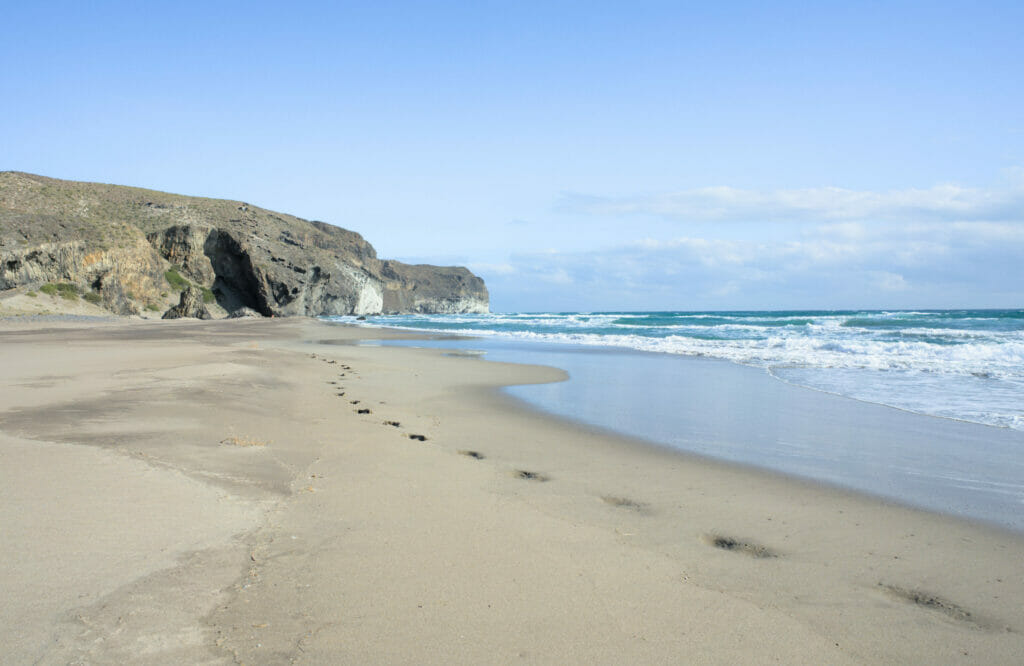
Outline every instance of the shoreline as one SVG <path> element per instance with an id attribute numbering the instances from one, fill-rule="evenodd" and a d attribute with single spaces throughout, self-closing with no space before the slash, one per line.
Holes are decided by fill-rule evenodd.
<path id="1" fill-rule="evenodd" d="M 1024 529 L 1019 529 L 991 520 L 952 513 L 914 504 L 898 498 L 865 491 L 837 482 L 795 474 L 751 463 L 714 457 L 708 454 L 680 449 L 666 443 L 577 419 L 555 412 L 548 412 L 517 396 L 502 393 L 500 388 L 498 393 L 511 402 L 503 408 L 513 410 L 520 409 L 526 413 L 542 415 L 556 421 L 567 421 L 579 429 L 603 437 L 620 440 L 624 446 L 650 450 L 665 455 L 670 458 L 680 458 L 695 465 L 721 466 L 725 468 L 777 479 L 780 483 L 797 485 L 829 494 L 844 495 L 854 499 L 900 509 L 991 531 L 1024 540 Z M 967 422 L 976 425 L 997 428 L 999 427 Z M 933 418 L 943 418 L 916 414 Z"/>
<path id="2" fill-rule="evenodd" d="M 901 506 L 822 484 L 670 450 L 539 412 L 502 393 L 501 386 L 559 380 L 561 370 L 449 356 L 440 351 L 356 345 L 354 341 L 383 331 L 296 320 L 6 327 L 0 322 L 0 353 L 10 370 L 1 385 L 0 439 L 6 511 L 4 587 L 21 580 L 1 623 L 11 654 L 50 663 L 85 658 L 99 661 L 245 663 L 407 661 L 659 662 L 674 661 L 898 662 L 1010 661 L 1024 653 L 1024 619 L 1016 601 L 1024 597 L 1024 538 L 1005 529 Z M 102 513 L 100 504 L 137 507 L 150 487 L 164 487 L 166 502 L 145 504 L 151 519 Z M 92 574 L 113 553 L 132 555 L 116 574 Z M 83 454 L 104 459 L 103 466 L 52 471 Z M 58 533 L 46 528 L 69 506 L 82 508 Z M 53 502 L 56 491 L 76 502 Z M 95 482 L 123 478 L 115 487 Z"/>
<path id="3" fill-rule="evenodd" d="M 487 359 L 548 365 L 568 370 L 572 378 L 564 384 L 522 389 L 513 386 L 505 391 L 538 410 L 676 451 L 771 472 L 928 511 L 1024 533 L 1024 523 L 1017 508 L 1024 495 L 1019 479 L 1024 472 L 1019 452 L 1024 434 L 1012 429 L 923 414 L 784 381 L 758 368 L 723 359 L 687 357 L 625 348 L 526 343 L 482 337 L 466 344 L 435 338 L 381 343 L 444 350 L 467 347 Z M 702 408 L 689 407 L 690 402 L 700 403 Z"/>
<path id="4" fill-rule="evenodd" d="M 367 323 L 436 332 L 449 331 L 471 332 L 496 344 L 555 345 L 634 350 L 695 358 L 720 358 L 749 367 L 766 368 L 777 378 L 796 385 L 913 412 L 1024 431 L 1018 398 L 1024 379 L 1013 359 L 1020 346 L 1021 310 L 917 311 L 903 313 L 877 310 L 831 312 L 815 311 L 703 312 L 512 313 L 459 317 L 409 315 L 371 318 Z"/>

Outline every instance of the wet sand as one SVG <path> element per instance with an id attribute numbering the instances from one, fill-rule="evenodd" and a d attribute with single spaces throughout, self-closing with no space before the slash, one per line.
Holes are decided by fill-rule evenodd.
<path id="1" fill-rule="evenodd" d="M 992 523 L 1024 534 L 1024 431 L 924 415 L 781 382 L 762 369 L 723 360 L 610 348 L 479 338 L 468 340 L 393 341 L 380 343 L 472 350 L 490 360 L 553 366 L 568 371 L 570 381 L 511 388 L 507 391 L 539 409 L 680 450 L 823 482 L 929 510 Z"/>
<path id="2" fill-rule="evenodd" d="M 431 350 L 356 346 L 356 338 L 397 334 L 295 319 L 263 321 L 62 323 L 0 320 L 0 586 L 0 644 L 9 663 L 506 663 L 763 663 L 1015 663 L 1024 659 L 1024 540 L 1016 534 L 776 475 L 668 451 L 530 410 L 497 390 L 499 386 L 560 380 L 558 369 L 486 362 Z"/>

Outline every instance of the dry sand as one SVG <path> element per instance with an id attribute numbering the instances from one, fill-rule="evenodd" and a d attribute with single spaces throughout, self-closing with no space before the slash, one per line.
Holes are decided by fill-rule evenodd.
<path id="1" fill-rule="evenodd" d="M 353 345 L 356 337 L 395 335 L 304 320 L 58 323 L 0 320 L 0 658 L 5 663 L 768 663 L 1024 663 L 1024 541 L 1021 536 L 786 478 L 671 452 L 530 411 L 494 389 L 500 385 L 560 380 L 559 370 L 492 363 L 433 351 Z"/>

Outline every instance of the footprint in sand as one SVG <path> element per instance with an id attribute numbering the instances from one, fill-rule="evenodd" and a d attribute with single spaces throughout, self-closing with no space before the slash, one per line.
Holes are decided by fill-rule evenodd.
<path id="1" fill-rule="evenodd" d="M 772 558 L 779 557 L 777 553 L 765 546 L 733 537 L 716 534 L 709 534 L 704 537 L 705 542 L 713 547 L 732 552 L 741 553 L 754 558 Z"/>
<path id="2" fill-rule="evenodd" d="M 647 512 L 648 505 L 625 497 L 615 496 L 600 496 L 602 501 L 611 506 L 640 513 Z"/>
<path id="3" fill-rule="evenodd" d="M 514 470 L 513 476 L 520 479 L 541 482 L 546 482 L 550 480 L 550 477 L 542 473 L 523 470 Z"/>
<path id="4" fill-rule="evenodd" d="M 370 409 L 366 408 L 361 408 L 357 410 L 358 415 L 359 414 L 370 414 L 372 413 Z"/>
<path id="5" fill-rule="evenodd" d="M 420 441 L 422 442 L 428 440 L 425 436 L 417 434 L 409 434 L 408 437 L 413 440 Z"/>
<path id="6" fill-rule="evenodd" d="M 477 451 L 473 450 L 458 450 L 459 455 L 460 454 L 477 460 L 481 460 L 485 459 L 485 455 Z"/>
<path id="7" fill-rule="evenodd" d="M 954 620 L 971 626 L 977 629 L 983 629 L 993 631 L 1013 631 L 1009 627 L 1001 626 L 996 622 L 980 617 L 958 604 L 926 591 L 887 584 L 879 582 L 878 587 L 888 595 L 904 602 L 909 603 L 921 608 L 941 613 Z"/>

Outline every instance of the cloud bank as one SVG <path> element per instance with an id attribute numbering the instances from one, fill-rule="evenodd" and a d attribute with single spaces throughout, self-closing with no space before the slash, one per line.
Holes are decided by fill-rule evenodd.
<path id="1" fill-rule="evenodd" d="M 644 215 L 695 222 L 736 221 L 757 222 L 780 221 L 835 221 L 858 220 L 899 221 L 1021 221 L 1024 217 L 1024 170 L 1008 172 L 1008 182 L 1000 188 L 974 188 L 951 184 L 944 184 L 925 189 L 914 188 L 881 192 L 830 187 L 770 190 L 752 190 L 723 186 L 698 188 L 668 193 L 617 198 L 567 193 L 558 202 L 558 210 L 580 214 L 605 216 Z"/>
<path id="2" fill-rule="evenodd" d="M 646 239 L 597 251 L 514 255 L 496 272 L 483 265 L 472 266 L 487 280 L 496 310 L 799 309 L 954 307 L 1020 307 L 1024 302 L 1024 226 L 1010 223 L 933 222 L 902 225 L 873 225 L 850 223 L 817 225 L 785 240 L 739 240 L 681 237 L 665 240 Z"/>
<path id="3" fill-rule="evenodd" d="M 951 184 L 887 191 L 872 191 L 827 187 L 780 190 L 753 190 L 730 187 L 708 187 L 663 194 L 623 197 L 564 195 L 557 209 L 577 217 L 566 224 L 578 229 L 590 223 L 603 246 L 584 251 L 514 253 L 498 266 L 476 266 L 488 283 L 497 310 L 790 309 L 1024 307 L 1024 168 L 1005 171 L 1002 183 L 991 187 L 968 187 Z"/>

